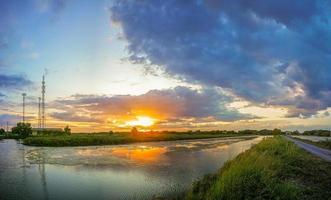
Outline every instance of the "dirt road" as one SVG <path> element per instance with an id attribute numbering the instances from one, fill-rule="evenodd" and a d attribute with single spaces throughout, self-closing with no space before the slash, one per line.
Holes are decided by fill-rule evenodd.
<path id="1" fill-rule="evenodd" d="M 321 158 L 330 162 L 331 162 L 331 151 L 326 149 L 321 148 L 314 145 L 308 144 L 303 142 L 287 136 L 284 137 L 291 141 L 298 145 L 298 146 L 315 155 Z"/>

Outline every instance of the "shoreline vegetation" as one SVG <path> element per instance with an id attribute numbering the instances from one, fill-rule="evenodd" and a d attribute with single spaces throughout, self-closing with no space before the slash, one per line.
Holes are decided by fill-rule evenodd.
<path id="1" fill-rule="evenodd" d="M 24 139 L 25 138 L 19 135 L 13 134 L 3 134 L 5 135 L 0 135 L 0 140 L 5 139 L 16 139 L 16 140 L 20 139 Z"/>
<path id="2" fill-rule="evenodd" d="M 297 138 L 299 137 L 294 137 L 294 139 L 310 144 L 317 146 L 321 148 L 327 149 L 331 150 L 331 139 L 326 140 L 322 141 L 312 141 L 307 139 Z"/>
<path id="3" fill-rule="evenodd" d="M 233 133 L 203 132 L 159 132 L 157 133 L 139 133 L 135 134 L 127 133 L 112 133 L 110 134 L 106 133 L 84 134 L 58 135 L 60 136 L 30 136 L 24 139 L 23 140 L 23 144 L 31 146 L 45 146 L 54 147 L 77 146 L 84 146 L 107 145 L 111 145 L 126 144 L 144 142 L 169 141 L 181 140 L 198 139 L 224 138 L 227 137 L 252 136 L 251 138 L 257 136 L 255 135 Z"/>
<path id="4" fill-rule="evenodd" d="M 250 149 L 239 155 L 234 159 L 228 162 L 215 174 L 207 175 L 199 181 L 194 183 L 192 188 L 185 197 L 188 200 L 197 200 L 204 199 L 208 200 L 219 199 L 305 199 L 329 199 L 331 195 L 331 163 L 330 163 L 312 155 L 298 147 L 293 143 L 280 136 L 273 136 L 275 137 L 265 139 Z"/>
<path id="5" fill-rule="evenodd" d="M 26 123 L 18 123 L 17 126 L 12 128 L 12 132 L 5 132 L 3 129 L 0 135 L 0 139 L 22 139 L 23 144 L 31 146 L 45 146 L 54 147 L 77 146 L 113 145 L 120 144 L 125 144 L 143 142 L 166 141 L 197 139 L 222 138 L 225 137 L 248 136 L 269 135 L 303 135 L 326 136 L 331 135 L 331 131 L 327 130 L 317 130 L 307 131 L 300 133 L 297 131 L 283 131 L 279 129 L 267 130 L 269 129 L 257 130 L 252 130 L 230 131 L 223 130 L 201 131 L 200 130 L 194 131 L 179 132 L 173 131 L 155 131 L 139 132 L 134 126 L 131 132 L 115 132 L 111 131 L 107 132 L 91 133 L 72 133 L 69 127 L 67 126 L 63 129 L 55 129 L 33 130 L 30 124 Z"/>

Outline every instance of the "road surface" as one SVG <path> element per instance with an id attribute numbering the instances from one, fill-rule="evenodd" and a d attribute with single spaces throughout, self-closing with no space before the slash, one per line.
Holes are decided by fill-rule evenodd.
<path id="1" fill-rule="evenodd" d="M 284 137 L 291 141 L 298 145 L 298 146 L 315 155 L 321 158 L 330 162 L 331 162 L 331 151 L 326 149 L 321 148 L 314 145 L 308 144 L 298 140 L 292 138 L 287 136 Z"/>

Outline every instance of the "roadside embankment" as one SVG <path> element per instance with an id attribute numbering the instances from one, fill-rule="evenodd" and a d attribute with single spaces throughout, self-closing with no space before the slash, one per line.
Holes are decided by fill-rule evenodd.
<path id="1" fill-rule="evenodd" d="M 331 195 L 331 163 L 325 161 L 301 149 L 291 142 L 277 135 L 276 137 L 264 139 L 263 141 L 249 150 L 239 155 L 233 160 L 228 162 L 221 168 L 217 174 L 205 176 L 202 180 L 196 182 L 186 198 L 189 199 L 329 199 Z"/>

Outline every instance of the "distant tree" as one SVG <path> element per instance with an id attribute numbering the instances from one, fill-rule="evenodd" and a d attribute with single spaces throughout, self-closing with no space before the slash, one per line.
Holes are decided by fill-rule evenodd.
<path id="1" fill-rule="evenodd" d="M 136 127 L 133 127 L 131 130 L 131 134 L 138 134 L 139 132 Z"/>
<path id="2" fill-rule="evenodd" d="M 68 135 L 72 134 L 71 133 L 71 130 L 68 125 L 64 128 L 64 133 Z"/>
<path id="3" fill-rule="evenodd" d="M 272 132 L 273 135 L 280 135 L 282 133 L 280 129 L 276 129 L 276 127 Z"/>
<path id="4" fill-rule="evenodd" d="M 309 131 L 305 131 L 304 130 L 303 135 L 309 135 L 324 136 L 331 136 L 331 131 L 327 130 L 311 130 Z"/>
<path id="5" fill-rule="evenodd" d="M 111 135 L 114 134 L 114 133 L 111 129 L 108 133 Z"/>
<path id="6" fill-rule="evenodd" d="M 226 134 L 236 134 L 236 132 L 234 131 L 227 131 Z"/>
<path id="7" fill-rule="evenodd" d="M 260 131 L 259 129 L 258 134 L 263 135 L 271 135 L 272 134 L 272 130 L 264 129 L 261 130 Z"/>
<path id="8" fill-rule="evenodd" d="M 5 131 L 2 127 L 0 130 L 0 135 L 4 135 L 5 133 Z"/>
<path id="9" fill-rule="evenodd" d="M 255 130 L 251 130 L 248 129 L 244 130 L 238 131 L 238 134 L 248 135 L 251 134 L 257 134 L 259 133 Z"/>
<path id="10" fill-rule="evenodd" d="M 20 136 L 26 137 L 32 134 L 32 128 L 30 123 L 23 123 L 19 122 L 21 123 L 17 123 L 17 126 L 12 128 L 12 133 Z"/>

